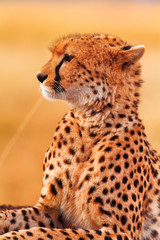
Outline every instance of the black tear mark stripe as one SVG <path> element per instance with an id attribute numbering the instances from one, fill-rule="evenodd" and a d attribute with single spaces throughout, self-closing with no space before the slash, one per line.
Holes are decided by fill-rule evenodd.
<path id="1" fill-rule="evenodd" d="M 55 69 L 55 73 L 56 77 L 55 75 L 55 81 L 58 82 L 62 79 L 61 78 L 59 74 L 59 70 L 62 65 L 65 61 L 68 62 L 69 62 L 75 57 L 67 54 L 65 54 L 63 58 L 60 62 L 56 67 Z"/>

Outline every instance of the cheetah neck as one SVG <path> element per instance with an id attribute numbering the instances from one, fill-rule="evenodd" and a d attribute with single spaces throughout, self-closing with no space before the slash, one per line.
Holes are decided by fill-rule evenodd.
<path id="1" fill-rule="evenodd" d="M 134 97 L 134 92 L 128 94 L 127 89 L 126 91 L 122 88 L 118 88 L 114 86 L 114 88 L 110 89 L 108 87 L 108 90 L 106 94 L 99 93 L 99 96 L 95 98 L 89 98 L 88 101 L 80 101 L 77 105 L 77 102 L 72 103 L 73 107 L 75 108 L 75 112 L 77 112 L 77 115 L 81 115 L 81 117 L 88 120 L 89 121 L 94 122 L 98 122 L 102 123 L 110 120 L 111 122 L 115 121 L 115 122 L 119 121 L 119 117 L 126 121 L 132 118 L 135 121 L 138 117 L 138 112 L 139 94 L 138 97 Z"/>
<path id="2" fill-rule="evenodd" d="M 92 129 L 95 133 L 97 130 L 99 134 L 101 132 L 103 133 L 107 126 L 112 126 L 113 131 L 117 131 L 116 129 L 120 127 L 124 129 L 125 128 L 132 128 L 132 127 L 141 123 L 141 120 L 138 118 L 137 107 L 134 107 L 132 103 L 128 101 L 124 101 L 123 103 L 115 101 L 113 105 L 106 103 L 108 104 L 100 103 L 95 103 L 93 107 L 76 108 L 74 110 L 74 114 L 80 126 L 83 126 L 89 129 Z M 96 107 L 96 111 L 94 110 Z"/>

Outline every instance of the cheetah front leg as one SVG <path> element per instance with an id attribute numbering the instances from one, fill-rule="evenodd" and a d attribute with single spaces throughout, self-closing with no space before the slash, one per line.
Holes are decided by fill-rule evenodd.
<path id="1" fill-rule="evenodd" d="M 63 224 L 61 218 L 59 210 L 49 208 L 39 203 L 33 207 L 19 209 L 17 210 L 8 210 L 0 212 L 0 234 L 3 234 L 12 231 L 16 231 L 22 229 L 27 229 L 35 227 L 44 227 L 51 228 L 55 227 L 59 228 L 63 228 Z"/>
<path id="2" fill-rule="evenodd" d="M 99 230 L 94 230 L 74 229 L 52 229 L 36 227 L 28 230 L 21 230 L 17 232 L 14 231 L 6 234 L 0 237 L 0 240 L 5 240 L 9 239 L 14 240 L 24 239 L 35 240 L 53 239 L 54 240 L 87 240 L 91 239 L 100 240 L 131 240 L 130 236 L 129 238 L 126 233 L 114 234 L 110 233 L 109 229 L 105 228 L 103 228 Z"/>

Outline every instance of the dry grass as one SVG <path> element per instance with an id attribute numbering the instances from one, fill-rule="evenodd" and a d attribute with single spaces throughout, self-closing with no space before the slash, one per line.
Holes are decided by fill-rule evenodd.
<path id="1" fill-rule="evenodd" d="M 0 63 L 1 75 L 0 102 L 1 115 L 0 120 L 0 152 L 1 154 L 21 123 L 37 100 L 40 96 L 39 85 L 36 80 L 35 75 L 39 68 L 47 61 L 50 56 L 47 46 L 58 37 L 70 33 L 101 32 L 111 33 L 120 36 L 132 43 L 146 44 L 146 53 L 142 61 L 143 69 L 143 78 L 145 81 L 142 91 L 140 114 L 143 119 L 147 129 L 146 131 L 150 140 L 155 148 L 160 151 L 160 110 L 159 106 L 160 98 L 160 73 L 159 69 L 160 55 L 160 3 L 140 3 L 118 2 L 114 3 L 97 1 L 82 1 L 66 1 L 49 3 L 39 2 L 35 3 L 31 2 L 0 2 Z M 0 204 L 6 203 L 19 204 L 34 204 L 38 198 L 41 186 L 42 172 L 41 174 L 43 156 L 50 143 L 53 133 L 57 123 L 68 109 L 68 106 L 63 102 L 48 102 L 44 99 L 22 133 L 9 153 L 0 169 Z"/>

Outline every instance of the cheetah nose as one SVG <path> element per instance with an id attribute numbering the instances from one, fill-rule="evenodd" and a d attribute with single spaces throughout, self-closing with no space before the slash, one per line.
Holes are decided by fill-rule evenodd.
<path id="1" fill-rule="evenodd" d="M 42 83 L 47 79 L 48 75 L 44 75 L 40 73 L 37 74 L 37 79 Z"/>

